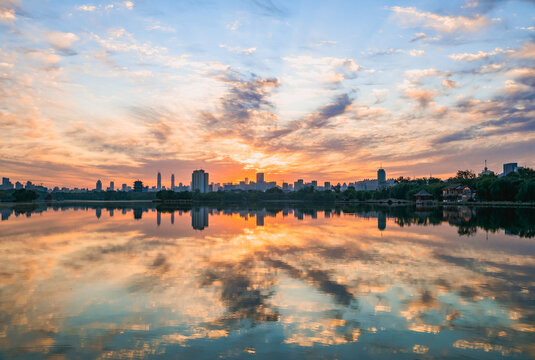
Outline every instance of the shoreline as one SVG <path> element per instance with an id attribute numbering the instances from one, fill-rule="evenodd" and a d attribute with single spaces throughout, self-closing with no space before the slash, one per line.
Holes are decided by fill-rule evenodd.
<path id="1" fill-rule="evenodd" d="M 282 204 L 313 204 L 324 205 L 326 204 L 344 206 L 345 205 L 370 205 L 393 206 L 414 206 L 418 208 L 446 207 L 457 206 L 480 207 L 535 207 L 535 202 L 442 202 L 436 201 L 419 204 L 417 202 L 399 199 L 371 200 L 360 201 L 356 200 L 342 201 L 325 201 L 303 200 L 261 200 L 253 202 L 248 201 L 242 202 L 226 201 L 220 201 L 216 200 L 212 201 L 180 200 L 72 200 L 21 202 L 0 202 L 0 207 L 6 207 L 34 205 L 40 206 L 45 205 L 49 206 L 56 205 L 81 204 L 85 203 L 90 204 L 121 204 L 148 203 L 156 205 L 212 205 L 216 204 L 221 205 L 242 205 L 263 203 Z"/>

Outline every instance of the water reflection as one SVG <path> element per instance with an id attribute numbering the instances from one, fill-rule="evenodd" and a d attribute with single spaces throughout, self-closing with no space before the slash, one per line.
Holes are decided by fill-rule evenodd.
<path id="1" fill-rule="evenodd" d="M 237 208 L 195 207 L 152 207 L 150 203 L 0 208 L 3 220 L 0 227 L 0 358 L 104 358 L 315 358 L 473 358 L 534 358 L 535 310 L 535 245 L 533 241 L 535 221 L 534 209 L 500 209 L 461 207 L 433 208 L 383 207 L 292 207 L 284 206 Z"/>

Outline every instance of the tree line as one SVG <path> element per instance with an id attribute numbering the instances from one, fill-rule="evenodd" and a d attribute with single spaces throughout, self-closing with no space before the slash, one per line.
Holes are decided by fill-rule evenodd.
<path id="1" fill-rule="evenodd" d="M 156 193 L 142 193 L 117 191 L 72 193 L 60 192 L 46 193 L 23 189 L 12 191 L 0 191 L 0 201 L 30 202 L 37 199 L 44 200 L 106 200 L 170 200 L 200 202 L 221 202 L 236 203 L 272 201 L 303 201 L 322 202 L 383 200 L 387 199 L 414 200 L 414 195 L 423 189 L 430 193 L 436 201 L 442 201 L 442 190 L 447 186 L 456 183 L 466 185 L 476 192 L 476 199 L 480 201 L 498 202 L 502 201 L 517 202 L 535 202 L 535 170 L 528 168 L 523 168 L 506 176 L 485 175 L 478 178 L 472 170 L 459 170 L 455 176 L 450 178 L 446 181 L 436 178 L 418 178 L 414 179 L 399 177 L 395 182 L 394 186 L 377 190 L 358 191 L 351 186 L 344 190 L 338 185 L 327 191 L 319 191 L 310 186 L 298 191 L 285 192 L 275 187 L 264 192 L 255 190 L 243 191 L 221 191 L 205 193 L 184 191 L 178 192 L 167 190 L 163 190 Z"/>

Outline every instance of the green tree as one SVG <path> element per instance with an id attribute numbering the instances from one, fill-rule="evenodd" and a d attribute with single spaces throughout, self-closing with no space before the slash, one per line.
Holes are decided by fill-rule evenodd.
<path id="1" fill-rule="evenodd" d="M 529 181 L 524 181 L 515 197 L 516 200 L 521 201 L 530 202 L 534 202 L 535 200 L 535 180 L 527 180 Z"/>
<path id="2" fill-rule="evenodd" d="M 16 202 L 30 202 L 37 199 L 39 196 L 37 193 L 31 190 L 21 189 L 19 189 L 14 191 L 12 195 Z"/>

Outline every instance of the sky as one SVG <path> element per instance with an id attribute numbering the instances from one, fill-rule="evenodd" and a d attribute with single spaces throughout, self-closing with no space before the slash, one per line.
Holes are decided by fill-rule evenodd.
<path id="1" fill-rule="evenodd" d="M 47 185 L 93 187 L 97 179 L 131 184 L 137 177 L 155 186 L 157 170 L 162 172 L 164 186 L 174 172 L 177 182 L 189 183 L 193 169 L 203 168 L 210 173 L 210 182 L 234 182 L 264 171 L 267 181 L 290 182 L 298 179 L 343 182 L 374 178 L 379 167 L 385 168 L 388 177 L 413 176 L 448 177 L 461 168 L 481 172 L 486 159 L 490 169 L 501 173 L 503 163 L 518 162 L 520 166 L 535 167 L 535 0 L 392 1 L 295 1 L 265 0 L 217 1 L 46 1 L 0 0 L 0 176 Z"/>

